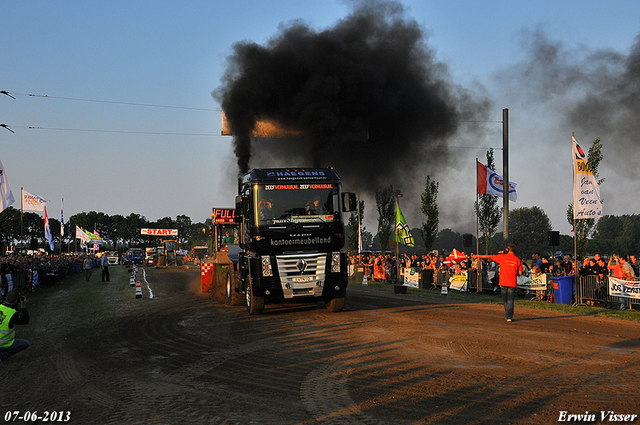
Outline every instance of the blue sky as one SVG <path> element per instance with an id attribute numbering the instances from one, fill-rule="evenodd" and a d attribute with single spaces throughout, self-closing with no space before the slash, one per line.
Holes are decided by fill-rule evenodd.
<path id="1" fill-rule="evenodd" d="M 17 97 L 0 96 L 0 122 L 13 128 L 15 135 L 0 127 L 0 157 L 17 199 L 21 188 L 48 199 L 48 215 L 59 219 L 60 201 L 64 198 L 65 218 L 82 211 L 102 211 L 108 214 L 140 213 L 150 220 L 186 214 L 196 223 L 209 218 L 212 207 L 232 207 L 237 173 L 230 137 L 220 136 L 220 107 L 210 94 L 220 85 L 233 44 L 246 39 L 262 45 L 277 33 L 279 27 L 299 18 L 318 31 L 332 26 L 352 11 L 351 1 L 285 1 L 263 2 L 242 0 L 232 2 L 210 1 L 64 1 L 50 2 L 38 1 L 2 2 L 3 23 L 0 27 L 0 87 Z M 640 3 L 634 1 L 601 2 L 597 1 L 404 1 L 406 16 L 422 26 L 428 48 L 433 49 L 456 83 L 486 93 L 492 98 L 495 121 L 501 120 L 503 108 L 509 108 L 511 180 L 518 184 L 518 201 L 509 208 L 539 205 L 550 216 L 554 229 L 569 234 L 565 211 L 572 199 L 570 144 L 572 131 L 584 149 L 597 137 L 602 137 L 605 158 L 599 174 L 608 179 L 602 186 L 605 214 L 633 214 L 639 211 L 640 203 L 627 195 L 635 190 L 635 172 L 624 167 L 638 162 L 638 149 L 625 149 L 626 162 L 620 163 L 621 150 L 608 150 L 621 136 L 604 127 L 570 128 L 562 118 L 565 107 L 575 99 L 584 100 L 586 86 L 578 83 L 565 90 L 532 83 L 522 76 L 539 76 L 531 54 L 532 42 L 541 39 L 559 51 L 559 62 L 579 68 L 590 63 L 590 54 L 607 52 L 628 56 L 640 31 Z M 484 150 L 460 148 L 457 170 L 425 170 L 440 182 L 441 228 L 474 233 L 474 158 L 484 159 Z M 461 146 L 502 147 L 501 125 L 489 125 L 481 135 L 463 134 L 454 142 Z M 412 228 L 420 225 L 419 185 L 395 182 L 404 191 L 403 212 Z M 368 229 L 375 234 L 375 205 L 369 200 Z M 496 151 L 497 168 L 501 167 L 501 151 Z M 586 76 L 600 75 L 596 68 Z M 639 145 L 632 137 L 625 143 Z"/>

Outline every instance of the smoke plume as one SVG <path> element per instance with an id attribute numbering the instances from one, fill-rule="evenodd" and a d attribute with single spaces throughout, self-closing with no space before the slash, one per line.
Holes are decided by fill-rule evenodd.
<path id="1" fill-rule="evenodd" d="M 299 21 L 285 25 L 264 45 L 243 41 L 234 45 L 221 86 L 213 94 L 224 110 L 234 137 L 234 148 L 240 172 L 246 172 L 252 166 L 314 167 L 332 165 L 354 187 L 369 193 L 393 183 L 395 187 L 419 171 L 419 182 L 435 167 L 446 167 L 452 158 L 446 144 L 458 130 L 461 122 L 482 119 L 490 104 L 485 98 L 476 100 L 470 92 L 452 82 L 446 65 L 437 61 L 423 30 L 414 20 L 407 17 L 400 3 L 371 1 L 359 4 L 350 15 L 330 28 L 318 31 Z M 270 120 L 301 132 L 305 138 L 294 140 L 251 139 L 250 135 L 257 120 Z"/>
<path id="2" fill-rule="evenodd" d="M 599 137 L 608 154 L 614 154 L 605 162 L 615 164 L 616 169 L 623 170 L 627 178 L 638 173 L 634 156 L 626 153 L 637 149 L 640 137 L 640 121 L 637 116 L 640 111 L 640 34 L 636 38 L 628 53 L 605 49 L 595 50 L 585 46 L 570 47 L 559 41 L 550 40 L 541 30 L 523 31 L 524 39 L 523 51 L 527 53 L 524 60 L 496 75 L 502 87 L 510 83 L 511 105 L 529 111 L 536 109 L 548 117 L 555 117 L 557 121 L 552 124 L 553 131 L 561 136 L 552 139 L 554 144 L 565 143 L 571 132 L 575 132 L 577 139 L 585 150 L 589 148 L 594 140 Z M 512 105 L 517 100 L 520 105 Z M 536 136 L 541 140 L 539 132 Z"/>

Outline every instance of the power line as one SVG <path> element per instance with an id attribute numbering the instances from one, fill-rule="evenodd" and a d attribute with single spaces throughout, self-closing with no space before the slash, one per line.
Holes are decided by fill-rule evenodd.
<path id="1" fill-rule="evenodd" d="M 139 106 L 160 108 L 177 109 L 188 110 L 207 111 L 212 112 L 221 111 L 220 109 L 188 107 L 182 106 L 164 105 L 132 102 L 116 101 L 93 99 L 79 98 L 56 96 L 52 96 L 44 94 L 22 93 L 12 93 L 4 90 L 0 92 L 16 99 L 11 95 L 20 96 L 25 96 L 29 97 L 53 99 L 79 101 L 86 102 L 101 103 L 134 106 Z"/>
<path id="2" fill-rule="evenodd" d="M 32 126 L 12 126 L 10 127 L 34 130 L 47 130 L 60 131 L 83 132 L 108 133 L 125 134 L 152 135 L 188 136 L 201 137 L 218 137 L 223 135 L 214 133 L 193 133 L 171 132 L 134 131 L 122 130 L 87 129 L 67 128 Z M 502 147 L 491 147 L 469 146 L 432 145 L 428 148 L 451 149 L 487 150 L 491 149 L 498 150 L 502 150 Z M 15 132 L 7 127 L 9 125 L 0 124 L 1 127 L 4 127 L 13 132 Z"/>
<path id="3" fill-rule="evenodd" d="M 37 130 L 49 130 L 62 131 L 85 132 L 110 133 L 127 134 L 156 135 L 186 136 L 200 136 L 209 137 L 220 136 L 220 134 L 204 133 L 185 133 L 163 132 L 139 131 L 115 130 L 87 129 L 63 128 L 50 127 L 32 126 L 11 126 L 14 128 L 19 128 Z"/>

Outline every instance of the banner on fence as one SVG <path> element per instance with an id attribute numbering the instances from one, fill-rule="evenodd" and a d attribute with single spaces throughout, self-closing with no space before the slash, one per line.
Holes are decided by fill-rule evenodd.
<path id="1" fill-rule="evenodd" d="M 419 284 L 420 274 L 415 268 L 402 268 L 401 274 L 404 282 L 403 284 L 408 287 L 419 288 Z"/>
<path id="2" fill-rule="evenodd" d="M 640 282 L 628 281 L 612 277 L 609 277 L 609 292 L 610 296 L 628 298 L 636 299 L 640 299 Z"/>
<path id="3" fill-rule="evenodd" d="M 460 274 L 454 274 L 450 277 L 449 282 L 449 289 L 452 289 L 460 291 L 467 291 L 467 285 L 468 277 L 466 272 L 464 272 Z"/>
<path id="4" fill-rule="evenodd" d="M 383 265 L 374 265 L 373 270 L 373 278 L 377 280 L 385 280 L 386 278 L 385 273 L 385 269 Z"/>
<path id="5" fill-rule="evenodd" d="M 521 289 L 537 291 L 540 290 L 547 290 L 547 274 L 541 274 L 535 277 L 528 278 L 524 276 L 519 276 L 517 280 L 517 287 Z"/>

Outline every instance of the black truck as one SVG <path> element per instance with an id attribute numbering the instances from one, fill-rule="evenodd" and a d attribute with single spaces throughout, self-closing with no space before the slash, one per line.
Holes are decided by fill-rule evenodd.
<path id="1" fill-rule="evenodd" d="M 229 303 L 243 293 L 246 307 L 250 314 L 262 314 L 265 302 L 302 301 L 324 301 L 328 310 L 334 312 L 341 311 L 344 306 L 348 277 L 347 254 L 341 250 L 345 242 L 343 214 L 356 209 L 356 198 L 354 193 L 342 192 L 340 177 L 333 168 L 309 169 L 284 169 L 256 169 L 238 176 L 238 195 L 236 199 L 235 221 L 240 225 L 240 250 L 237 261 L 237 277 L 227 279 L 226 298 Z"/>

